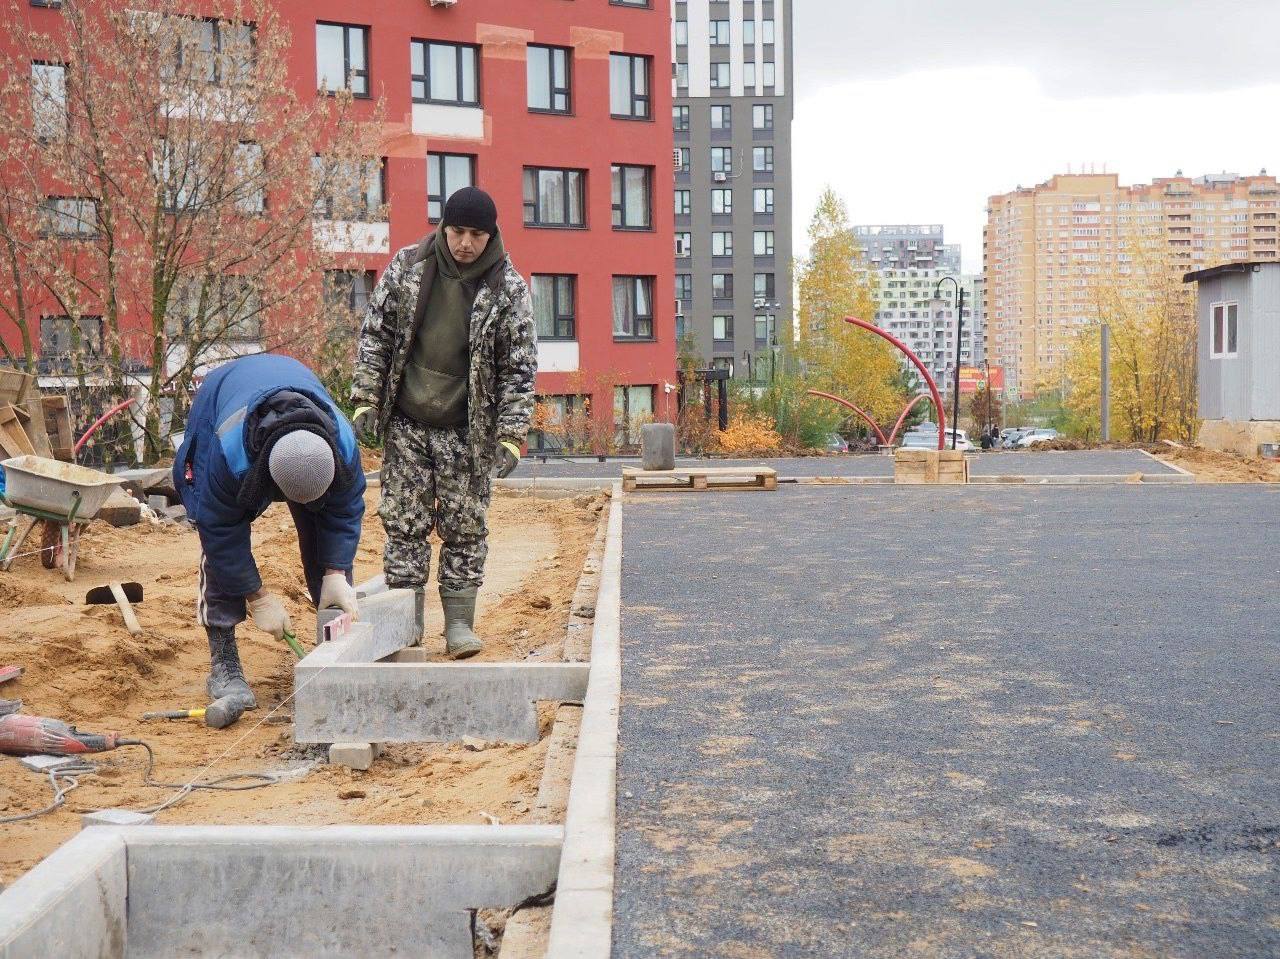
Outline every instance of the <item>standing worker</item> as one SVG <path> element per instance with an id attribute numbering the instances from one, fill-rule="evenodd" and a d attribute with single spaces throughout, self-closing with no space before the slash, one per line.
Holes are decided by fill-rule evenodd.
<path id="1" fill-rule="evenodd" d="M 212 666 L 207 685 L 211 700 L 233 696 L 248 710 L 257 702 L 243 675 L 234 630 L 249 615 L 257 627 L 281 639 L 294 631 L 281 599 L 264 590 L 251 550 L 251 524 L 274 502 L 287 501 L 296 528 L 305 578 L 316 608 L 338 608 L 355 616 L 359 610 L 350 575 L 360 535 L 366 485 L 354 430 L 309 368 L 290 357 L 266 354 L 238 358 L 213 370 L 196 393 L 172 473 L 190 521 L 197 527 L 202 547 L 197 617 L 208 633 Z"/>
<path id="2" fill-rule="evenodd" d="M 434 526 L 443 541 L 438 575 L 448 653 L 458 659 L 476 654 L 482 645 L 474 632 L 475 603 L 484 572 L 491 469 L 504 478 L 517 467 L 532 413 L 536 360 L 536 342 L 529 290 L 504 250 L 494 202 L 486 192 L 470 186 L 453 193 L 445 204 L 439 229 L 418 244 L 399 250 L 384 272 L 371 297 L 361 330 L 352 393 L 357 430 L 375 432 L 385 440 L 380 516 L 387 534 L 383 567 L 388 588 L 422 588 L 428 580 L 430 558 L 429 535 Z"/>

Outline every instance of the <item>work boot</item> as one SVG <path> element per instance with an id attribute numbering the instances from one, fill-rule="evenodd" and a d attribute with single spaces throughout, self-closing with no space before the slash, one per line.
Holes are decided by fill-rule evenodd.
<path id="1" fill-rule="evenodd" d="M 454 591 L 441 585 L 439 589 L 444 614 L 446 649 L 448 655 L 456 659 L 468 658 L 481 651 L 483 645 L 473 630 L 478 587 L 470 587 Z"/>
<path id="2" fill-rule="evenodd" d="M 231 696 L 246 709 L 256 709 L 256 699 L 243 674 L 233 628 L 219 627 L 206 627 L 210 645 L 211 667 L 206 689 L 210 698 L 215 701 Z"/>

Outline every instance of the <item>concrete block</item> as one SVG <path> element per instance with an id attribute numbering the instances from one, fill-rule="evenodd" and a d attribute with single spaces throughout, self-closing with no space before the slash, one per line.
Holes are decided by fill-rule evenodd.
<path id="1" fill-rule="evenodd" d="M 81 818 L 81 829 L 97 825 L 110 826 L 125 826 L 148 825 L 153 823 L 155 819 L 154 814 L 141 813 L 130 810 L 117 808 L 111 808 L 83 814 Z"/>
<path id="2" fill-rule="evenodd" d="M 547 890 L 555 880 L 562 832 L 557 826 L 166 827 L 128 831 L 129 959 L 183 955 L 292 956 L 409 956 L 471 959 L 470 909 L 509 906 Z"/>
<path id="3" fill-rule="evenodd" d="M 97 514 L 97 518 L 114 527 L 125 527 L 135 525 L 141 520 L 141 504 L 123 489 L 118 488 L 113 490 Z"/>
<path id="4" fill-rule="evenodd" d="M 118 831 L 98 827 L 89 829 L 67 842 L 0 894 L 0 959 L 33 959 L 39 957 L 123 959 L 127 951 L 127 867 L 126 846 Z"/>
<path id="5" fill-rule="evenodd" d="M 334 742 L 329 749 L 329 763 L 335 765 L 340 765 L 356 770 L 365 771 L 369 769 L 380 752 L 377 743 Z"/>
<path id="6" fill-rule="evenodd" d="M 155 512 L 160 513 L 169 507 L 169 502 L 167 497 L 160 494 L 147 494 L 146 499 L 147 505 Z"/>
<path id="7" fill-rule="evenodd" d="M 383 660 L 384 662 L 401 663 L 425 663 L 431 660 L 431 652 L 424 647 L 418 646 L 399 650 Z"/>
<path id="8" fill-rule="evenodd" d="M 343 637 L 330 643 L 323 643 L 323 625 L 340 614 L 333 610 L 317 610 L 317 647 L 297 665 L 346 662 L 371 662 L 388 656 L 400 649 L 419 644 L 422 633 L 414 606 L 416 597 L 413 590 L 390 590 L 360 600 L 360 617 Z"/>
<path id="9" fill-rule="evenodd" d="M 178 504 L 165 508 L 161 514 L 165 520 L 175 523 L 184 523 L 187 519 L 187 511 L 184 505 Z"/>
<path id="10" fill-rule="evenodd" d="M 670 423 L 648 423 L 641 426 L 642 468 L 646 470 L 672 470 L 675 466 L 675 426 Z"/>
<path id="11" fill-rule="evenodd" d="M 456 741 L 467 735 L 504 742 L 533 742 L 539 738 L 535 702 L 582 702 L 590 668 L 585 664 L 557 663 L 430 663 L 424 664 L 380 663 L 312 663 L 313 654 L 295 666 L 295 739 L 300 743 L 327 742 L 411 742 Z"/>

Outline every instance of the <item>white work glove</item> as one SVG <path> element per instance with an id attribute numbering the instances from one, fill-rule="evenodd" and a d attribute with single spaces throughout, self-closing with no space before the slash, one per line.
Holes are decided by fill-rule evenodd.
<path id="1" fill-rule="evenodd" d="M 377 415 L 372 406 L 363 405 L 356 408 L 351 421 L 358 438 L 365 439 L 375 439 L 377 424 Z"/>
<path id="2" fill-rule="evenodd" d="M 354 618 L 358 617 L 357 593 L 355 589 L 347 580 L 345 573 L 337 572 L 324 575 L 317 609 L 340 609 L 349 614 Z"/>
<path id="3" fill-rule="evenodd" d="M 506 478 L 516 469 L 520 461 L 520 448 L 511 442 L 503 440 L 499 442 L 496 452 L 496 474 L 498 478 Z"/>
<path id="4" fill-rule="evenodd" d="M 279 640 L 283 640 L 285 634 L 293 632 L 290 618 L 281 600 L 273 594 L 263 593 L 260 598 L 247 600 L 247 609 L 255 625 L 260 629 L 273 635 Z"/>

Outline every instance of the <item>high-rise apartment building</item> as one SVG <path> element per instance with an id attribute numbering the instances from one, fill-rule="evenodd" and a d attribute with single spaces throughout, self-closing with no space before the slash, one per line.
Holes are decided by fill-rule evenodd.
<path id="1" fill-rule="evenodd" d="M 1180 174 L 1148 183 L 1121 187 L 1117 174 L 1060 174 L 1044 183 L 990 198 L 984 237 L 984 265 L 988 356 L 1004 368 L 1006 388 L 1011 395 L 1031 396 L 1039 389 L 1059 385 L 1071 338 L 1082 325 L 1096 318 L 1093 296 L 1095 277 L 1128 272 L 1135 240 L 1157 238 L 1168 244 L 1169 270 L 1180 273 L 1228 261 L 1277 259 L 1280 185 L 1264 171 L 1255 177 L 1220 174 L 1189 178 Z"/>
<path id="2" fill-rule="evenodd" d="M 964 292 L 963 323 L 960 348 L 960 367 L 978 365 L 983 361 L 980 315 L 981 278 L 939 268 L 902 269 L 892 268 L 875 271 L 878 281 L 875 323 L 905 343 L 929 369 L 940 388 L 949 388 L 955 372 L 957 319 L 956 286 L 949 282 L 938 283 L 945 278 L 955 278 Z M 904 368 L 909 364 L 903 357 Z"/>
<path id="3" fill-rule="evenodd" d="M 701 357 L 742 377 L 767 378 L 771 349 L 790 335 L 792 310 L 792 274 L 791 126 L 793 110 L 792 3 L 788 0 L 672 0 L 674 75 L 672 117 L 676 172 L 674 189 L 677 325 Z"/>
<path id="4" fill-rule="evenodd" d="M 942 225 L 860 225 L 853 228 L 853 236 L 863 253 L 864 260 L 874 269 L 942 269 L 958 274 L 961 270 L 960 245 L 944 243 L 944 230 Z"/>
<path id="5" fill-rule="evenodd" d="M 382 0 L 374 4 L 340 0 L 282 0 L 276 5 L 293 38 L 287 56 L 290 79 L 298 98 L 316 97 L 342 87 L 352 90 L 356 115 L 372 119 L 376 98 L 384 103 L 386 155 L 373 165 L 358 230 L 327 231 L 317 212 L 318 243 L 341 243 L 342 267 L 325 280 L 359 312 L 391 255 L 436 228 L 446 199 L 461 186 L 478 185 L 495 197 L 504 244 L 531 286 L 539 342 L 537 392 L 560 415 L 589 406 L 598 419 L 673 418 L 675 408 L 676 336 L 671 254 L 673 190 L 669 18 L 662 0 L 595 0 L 579 3 L 547 3 L 542 0 Z M 788 91 L 780 42 L 786 28 L 756 3 L 754 13 L 736 20 L 733 83 L 743 93 L 744 50 L 760 68 L 750 86 L 785 131 L 791 112 L 773 94 Z M 751 191 L 743 187 L 745 319 L 750 330 Z M 60 5 L 30 0 L 31 29 L 59 36 Z M 41 60 L 30 67 L 47 89 L 65 89 L 65 76 L 44 77 L 63 68 Z M 126 305 L 128 327 L 145 331 L 150 300 Z M 693 34 L 704 39 L 696 73 L 706 85 L 706 2 Z M 710 154 L 699 156 L 699 205 L 708 201 Z M 769 263 L 787 263 L 790 247 L 771 233 Z M 58 307 L 50 301 L 41 328 L 58 333 Z M 751 148 L 731 172 L 751 182 Z M 192 18 L 227 8 L 191 0 Z M 752 106 L 735 109 L 749 144 Z M 758 27 L 749 51 L 741 29 L 748 20 Z M 40 347 L 43 356 L 67 337 L 55 335 Z M 13 325 L 0 323 L 0 337 L 14 343 Z M 205 32 L 214 50 L 218 24 L 210 22 Z M 148 361 L 147 339 L 132 337 L 144 346 L 136 361 Z M 777 223 L 789 225 L 788 208 L 777 211 Z M 759 179 L 771 186 L 773 169 Z"/>

